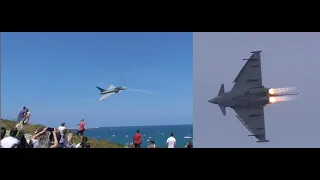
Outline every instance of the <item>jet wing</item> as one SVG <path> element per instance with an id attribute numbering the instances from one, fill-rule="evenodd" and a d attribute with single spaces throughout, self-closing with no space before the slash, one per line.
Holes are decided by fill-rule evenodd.
<path id="1" fill-rule="evenodd" d="M 113 92 L 111 93 L 109 93 L 102 95 L 100 99 L 99 100 L 101 101 L 109 97 L 115 93 Z"/>
<path id="2" fill-rule="evenodd" d="M 254 136 L 259 140 L 256 142 L 268 142 L 268 140 L 266 140 L 265 127 L 264 115 L 264 111 L 263 107 L 251 107 L 249 108 L 234 108 L 234 110 L 237 114 L 236 116 L 240 121 L 251 133 L 252 134 L 248 136 Z"/>
<path id="3" fill-rule="evenodd" d="M 116 88 L 114 85 L 110 85 L 107 90 L 108 90 Z"/>
<path id="4" fill-rule="evenodd" d="M 232 89 L 237 91 L 243 89 L 247 89 L 251 88 L 262 87 L 262 82 L 261 63 L 261 59 L 260 52 L 262 51 L 259 51 L 255 52 L 251 52 L 253 53 L 249 59 L 247 59 L 247 61 L 245 65 L 244 65 L 235 79 L 234 82 L 235 83 Z"/>

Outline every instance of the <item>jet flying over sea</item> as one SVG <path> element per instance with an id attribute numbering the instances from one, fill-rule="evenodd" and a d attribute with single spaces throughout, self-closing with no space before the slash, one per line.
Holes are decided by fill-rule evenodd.
<path id="1" fill-rule="evenodd" d="M 122 91 L 126 90 L 126 87 L 115 87 L 114 85 L 110 85 L 108 89 L 106 90 L 97 86 L 95 87 L 100 90 L 100 94 L 102 95 L 100 99 L 98 100 L 103 100 L 109 97 L 114 94 L 116 94 Z"/>

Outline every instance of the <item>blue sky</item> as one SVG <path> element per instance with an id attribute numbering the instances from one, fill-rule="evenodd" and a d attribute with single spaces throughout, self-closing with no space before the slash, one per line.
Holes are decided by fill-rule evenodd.
<path id="1" fill-rule="evenodd" d="M 1 102 L 2 118 L 16 118 L 23 105 L 29 107 L 32 114 L 31 122 L 55 126 L 59 125 L 62 121 L 67 123 L 69 127 L 75 127 L 78 121 L 84 117 L 89 127 L 105 126 L 151 125 L 164 124 L 192 124 L 192 43 L 192 33 L 43 33 L 2 33 L 2 51 Z M 149 94 L 131 91 L 126 91 L 112 96 L 104 101 L 99 101 L 100 96 L 99 92 L 95 87 L 96 85 L 106 89 L 111 84 L 118 86 L 124 86 L 133 89 L 140 89 L 155 92 L 154 94 Z"/>

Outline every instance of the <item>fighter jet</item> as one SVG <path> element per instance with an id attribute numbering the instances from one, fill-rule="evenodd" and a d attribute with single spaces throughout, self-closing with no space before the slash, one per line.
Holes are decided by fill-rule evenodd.
<path id="1" fill-rule="evenodd" d="M 245 127 L 252 133 L 248 136 L 253 136 L 258 139 L 257 143 L 264 142 L 270 142 L 266 138 L 264 116 L 264 105 L 275 103 L 280 96 L 296 95 L 301 93 L 293 94 L 277 94 L 276 89 L 268 88 L 263 86 L 262 82 L 261 61 L 261 57 L 260 53 L 263 51 L 253 51 L 251 57 L 248 59 L 243 59 L 248 61 L 244 65 L 235 79 L 233 88 L 229 92 L 225 92 L 224 84 L 222 84 L 219 91 L 218 96 L 211 99 L 208 102 L 215 104 L 219 106 L 224 116 L 226 115 L 226 107 L 230 107 L 236 112 L 236 116 Z"/>
<path id="2" fill-rule="evenodd" d="M 126 87 L 115 87 L 114 85 L 110 85 L 108 89 L 106 90 L 97 86 L 95 87 L 100 90 L 100 94 L 102 95 L 100 99 L 98 100 L 103 100 L 116 93 L 118 93 L 122 91 L 126 90 Z"/>

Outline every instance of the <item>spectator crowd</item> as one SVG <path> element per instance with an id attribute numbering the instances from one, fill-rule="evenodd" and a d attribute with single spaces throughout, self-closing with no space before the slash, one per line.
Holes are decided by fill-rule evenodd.
<path id="1" fill-rule="evenodd" d="M 87 137 L 83 135 L 85 130 L 85 123 L 83 119 L 79 122 L 77 131 L 76 136 L 80 136 L 81 140 L 81 143 L 75 144 L 73 141 L 73 132 L 67 129 L 66 125 L 67 124 L 63 122 L 58 128 L 44 127 L 37 129 L 32 136 L 27 138 L 24 129 L 28 124 L 31 114 L 29 108 L 23 107 L 18 116 L 18 120 L 16 126 L 10 129 L 8 134 L 6 127 L 1 127 L 0 138 L 0 148 L 91 148 Z M 141 148 L 142 140 L 142 135 L 138 129 L 133 137 L 133 142 L 125 145 L 125 148 Z M 170 136 L 166 142 L 166 148 L 176 148 L 176 140 L 172 132 Z M 146 148 L 156 148 L 155 140 L 149 140 L 149 144 Z M 184 148 L 193 148 L 192 142 L 190 140 Z"/>
<path id="2" fill-rule="evenodd" d="M 7 128 L 1 127 L 1 135 L 0 148 L 90 148 L 90 144 L 87 142 L 88 138 L 84 136 L 81 136 L 81 143 L 75 144 L 72 139 L 73 133 L 66 128 L 64 122 L 58 129 L 49 127 L 41 128 L 35 131 L 33 136 L 28 141 L 27 139 L 23 129 L 22 129 L 20 124 L 18 124 L 14 127 L 10 129 L 8 136 L 6 136 L 7 132 Z M 64 126 L 65 128 L 60 128 Z"/>
<path id="3" fill-rule="evenodd" d="M 82 135 L 85 129 L 85 123 L 83 119 L 79 122 L 78 127 L 77 136 L 81 136 L 81 143 L 75 144 L 73 141 L 73 135 L 72 131 L 68 130 L 65 123 L 61 123 L 61 125 L 57 128 L 45 127 L 37 129 L 31 137 L 27 138 L 24 129 L 27 125 L 30 119 L 31 114 L 28 108 L 23 107 L 21 111 L 19 112 L 18 117 L 18 121 L 15 127 L 11 128 L 7 134 L 7 130 L 8 131 L 5 127 L 1 127 L 0 137 L 1 139 L 0 144 L 0 148 L 90 148 L 90 144 L 88 142 L 88 138 Z"/>
<path id="4" fill-rule="evenodd" d="M 133 137 L 133 142 L 131 143 L 127 143 L 125 146 L 125 148 L 141 148 L 142 142 L 142 133 L 141 135 L 140 130 L 137 130 L 135 135 Z M 169 148 L 176 148 L 176 139 L 173 132 L 171 132 L 170 136 L 167 140 L 166 143 L 166 147 Z M 156 148 L 156 145 L 154 140 L 149 140 L 149 146 L 148 144 L 147 148 Z M 188 141 L 186 145 L 185 144 L 185 148 L 193 148 L 193 145 L 191 141 Z"/>

